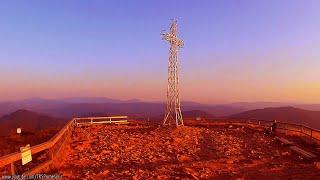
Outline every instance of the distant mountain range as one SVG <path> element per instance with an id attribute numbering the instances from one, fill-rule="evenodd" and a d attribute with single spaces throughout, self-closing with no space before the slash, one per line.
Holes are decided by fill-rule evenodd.
<path id="1" fill-rule="evenodd" d="M 300 124 L 304 124 L 314 128 L 320 129 L 320 111 L 313 111 L 290 107 L 278 107 L 276 108 L 267 108 L 251 110 L 237 113 L 224 118 L 227 119 L 237 119 L 241 120 L 246 119 L 271 120 L 276 120 L 284 122 Z M 0 118 L 0 136 L 8 135 L 15 133 L 16 128 L 21 127 L 25 131 L 33 132 L 49 128 L 61 128 L 66 122 L 70 120 L 69 118 L 56 118 L 46 115 L 26 110 L 19 110 Z M 77 104 L 77 106 L 73 104 L 67 109 L 73 112 L 79 111 L 83 113 L 85 112 L 89 115 L 98 115 L 96 116 L 106 115 L 105 113 L 101 114 L 98 113 L 94 114 L 89 114 L 92 112 L 105 111 L 105 105 L 110 105 L 106 108 L 111 108 L 111 104 L 99 104 L 94 106 L 91 104 Z M 139 106 L 141 103 L 117 104 L 122 107 L 122 110 L 117 112 L 120 114 L 132 114 L 132 116 L 144 115 L 145 109 L 139 109 L 146 107 L 146 103 L 144 106 Z M 183 117 L 187 119 L 199 117 L 207 119 L 215 119 L 215 116 L 205 111 L 199 110 L 191 110 L 187 111 L 183 111 Z M 163 113 L 161 114 L 151 116 L 153 112 L 157 112 L 161 104 L 156 104 L 150 103 L 147 110 L 150 110 L 150 120 L 157 121 L 161 121 L 163 117 Z M 117 106 L 112 112 L 116 112 Z M 64 115 L 69 115 L 66 111 Z M 62 110 L 59 108 L 58 113 Z M 125 109 L 129 110 L 127 113 Z"/>
<path id="2" fill-rule="evenodd" d="M 227 105 L 232 106 L 237 108 L 241 108 L 247 110 L 259 109 L 271 107 L 287 107 L 289 106 L 307 110 L 316 111 L 320 111 L 320 104 L 312 104 L 292 103 L 274 102 L 239 102 L 235 103 L 230 103 Z"/>
<path id="3" fill-rule="evenodd" d="M 39 98 L 35 98 L 18 101 L 10 102 L 0 102 L 0 116 L 11 113 L 19 109 L 25 109 L 36 112 L 41 113 L 47 114 L 51 116 L 59 117 L 64 118 L 70 118 L 76 116 L 83 116 L 91 114 L 120 115 L 126 115 L 142 117 L 148 117 L 159 116 L 164 113 L 165 107 L 165 102 L 144 102 L 136 99 L 126 100 L 119 100 L 107 98 L 92 98 L 80 97 L 78 98 L 71 98 L 52 100 L 48 100 Z M 215 116 L 225 116 L 244 111 L 245 109 L 239 107 L 221 104 L 213 105 L 202 104 L 193 102 L 182 102 L 183 111 L 197 110 L 204 111 Z"/>
<path id="4" fill-rule="evenodd" d="M 313 111 L 307 110 L 291 107 L 280 107 L 276 108 L 266 108 L 247 111 L 229 116 L 228 118 L 231 119 L 247 119 L 268 120 L 278 120 L 278 121 L 291 123 L 302 124 L 315 128 L 320 129 L 320 111 Z"/>
<path id="5" fill-rule="evenodd" d="M 0 116 L 12 113 L 20 109 L 24 109 L 53 117 L 68 119 L 75 117 L 93 115 L 126 115 L 139 118 L 158 118 L 163 116 L 165 108 L 165 102 L 144 102 L 137 99 L 126 100 L 122 100 L 100 97 L 73 97 L 75 98 L 70 98 L 51 100 L 36 98 L 10 102 L 0 102 Z M 192 114 L 199 114 L 203 116 L 207 116 L 213 118 L 220 118 L 233 117 L 240 115 L 252 115 L 252 119 L 256 117 L 256 114 L 250 114 L 251 110 L 267 108 L 263 111 L 269 111 L 270 107 L 274 108 L 288 106 L 292 106 L 301 109 L 316 111 L 320 111 L 320 104 L 296 104 L 273 102 L 243 102 L 223 104 L 204 104 L 184 101 L 182 104 L 182 110 L 184 113 L 188 112 Z M 287 114 L 291 112 L 287 109 L 279 109 L 279 113 L 284 112 Z M 264 119 L 269 118 L 273 119 L 275 116 L 260 116 Z M 297 117 L 298 114 L 292 114 L 293 123 L 297 121 L 293 116 Z M 290 113 L 298 111 L 296 108 L 295 110 Z M 272 109 L 272 111 L 276 111 L 278 109 Z M 260 112 L 262 110 L 256 110 L 256 111 Z M 188 113 L 183 116 L 188 116 Z M 307 121 L 311 121 L 309 118 Z"/>
<path id="6" fill-rule="evenodd" d="M 217 118 L 215 116 L 204 111 L 198 110 L 192 110 L 190 111 L 184 111 L 182 112 L 183 116 L 183 118 L 195 118 L 200 117 L 206 119 L 213 119 Z"/>
<path id="7" fill-rule="evenodd" d="M 16 132 L 16 128 L 22 128 L 23 133 L 24 132 L 31 132 L 44 129 L 51 128 L 56 128 L 61 127 L 69 120 L 65 119 L 55 118 L 45 115 L 25 110 L 19 110 L 17 111 L 12 113 L 8 115 L 6 115 L 0 118 L 0 136 L 6 136 L 10 134 L 15 134 Z"/>
<path id="8" fill-rule="evenodd" d="M 27 110 L 22 109 L 14 112 L 10 114 L 0 117 L 0 136 L 6 136 L 16 134 L 16 129 L 21 127 L 23 132 L 29 132 L 33 133 L 38 131 L 40 130 L 44 130 L 49 128 L 53 128 L 54 129 L 63 127 L 63 125 L 69 121 L 71 119 L 67 119 L 55 118 L 47 115 L 41 114 Z M 183 113 L 185 118 L 192 118 L 199 117 L 199 116 L 203 118 L 214 118 L 214 116 L 210 114 L 203 111 L 195 110 L 193 111 L 184 111 Z M 152 118 L 152 120 L 156 120 L 157 121 L 162 120 L 163 116 L 164 115 Z M 94 115 L 99 116 L 104 115 L 102 114 L 96 114 Z"/>

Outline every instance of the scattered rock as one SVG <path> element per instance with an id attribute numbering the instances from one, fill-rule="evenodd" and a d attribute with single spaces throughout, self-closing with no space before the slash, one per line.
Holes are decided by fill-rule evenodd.
<path id="1" fill-rule="evenodd" d="M 177 155 L 177 158 L 179 162 L 189 161 L 190 159 L 191 158 L 187 155 Z"/>
<path id="2" fill-rule="evenodd" d="M 118 151 L 119 145 L 114 143 L 113 143 L 111 146 L 112 149 L 116 151 L 117 149 Z"/>
<path id="3" fill-rule="evenodd" d="M 265 137 L 262 133 L 245 128 L 240 128 L 236 125 L 229 127 L 230 126 L 216 127 L 183 127 L 175 129 L 167 129 L 162 127 L 137 125 L 138 126 L 101 126 L 94 129 L 87 128 L 86 130 L 92 133 L 92 138 L 89 139 L 79 133 L 75 132 L 73 138 L 71 154 L 67 156 L 67 161 L 64 163 L 67 169 L 60 169 L 61 175 L 71 170 L 73 176 L 67 176 L 76 179 L 93 179 L 93 174 L 96 179 L 102 179 L 107 176 L 110 179 L 172 179 L 180 178 L 187 179 L 226 179 L 234 179 L 243 177 L 245 172 L 249 171 L 245 178 L 254 179 L 250 174 L 260 174 L 264 173 L 265 169 L 254 169 L 257 167 L 268 166 L 269 161 L 275 164 L 286 164 L 291 163 L 289 158 L 278 158 L 275 156 L 287 156 L 289 152 L 284 151 L 272 143 L 272 138 Z M 310 166 L 319 168 L 320 164 L 315 163 Z M 74 145 L 78 142 L 82 142 L 78 145 Z M 81 150 L 77 148 L 81 145 Z"/>
<path id="4" fill-rule="evenodd" d="M 317 169 L 318 168 L 320 171 L 320 162 L 314 162 L 314 163 Z"/>
<path id="5" fill-rule="evenodd" d="M 227 164 L 233 164 L 235 162 L 232 160 L 227 160 L 227 162 L 226 160 Z"/>
<path id="6" fill-rule="evenodd" d="M 102 173 L 102 175 L 107 176 L 108 175 L 110 171 L 106 169 L 106 171 L 105 169 Z"/>
<path id="7" fill-rule="evenodd" d="M 190 175 L 195 179 L 198 180 L 199 178 L 198 179 L 199 174 L 192 169 L 190 168 L 184 168 L 184 172 L 185 172 Z"/>
<path id="8" fill-rule="evenodd" d="M 284 152 L 280 154 L 283 156 L 286 156 L 291 154 L 288 152 Z"/>
<path id="9" fill-rule="evenodd" d="M 112 164 L 117 164 L 119 159 L 117 157 L 113 157 L 111 161 L 109 162 Z"/>

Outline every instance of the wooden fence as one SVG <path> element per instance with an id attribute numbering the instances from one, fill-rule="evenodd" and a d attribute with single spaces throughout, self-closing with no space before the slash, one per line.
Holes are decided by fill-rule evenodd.
<path id="1" fill-rule="evenodd" d="M 30 147 L 32 156 L 43 151 L 47 150 L 49 155 L 49 159 L 45 162 L 38 165 L 32 169 L 28 171 L 23 173 L 23 175 L 29 175 L 34 174 L 40 172 L 45 169 L 52 165 L 55 157 L 59 156 L 61 150 L 70 136 L 71 136 L 72 132 L 77 125 L 86 124 L 95 124 L 110 123 L 123 122 L 127 120 L 127 116 L 113 116 L 111 117 L 97 117 L 75 118 L 69 122 L 54 136 L 46 142 Z M 20 152 L 16 152 L 0 157 L 0 168 L 10 165 L 11 173 L 12 175 L 16 174 L 15 166 L 15 162 L 22 159 Z"/>
<path id="2" fill-rule="evenodd" d="M 128 121 L 126 119 L 129 117 L 125 116 L 112 116 L 110 117 L 91 117 L 77 118 L 75 119 L 75 123 L 78 127 L 78 125 L 93 124 L 103 124 L 120 123 L 124 123 Z"/>
<path id="3" fill-rule="evenodd" d="M 278 130 L 282 130 L 289 133 L 292 133 L 300 135 L 305 136 L 314 140 L 320 143 L 320 130 L 306 126 L 306 125 L 290 123 L 281 122 L 277 122 L 277 128 Z M 269 127 L 272 125 L 273 121 L 263 120 L 245 120 L 241 121 L 241 120 L 239 121 L 233 121 L 236 122 L 245 123 L 247 124 L 259 126 L 264 127 Z"/>
<path id="4" fill-rule="evenodd" d="M 22 174 L 29 175 L 38 173 L 45 169 L 50 167 L 57 156 L 59 155 L 60 151 L 66 143 L 65 143 L 71 135 L 74 128 L 80 125 L 92 124 L 113 123 L 126 122 L 127 116 L 114 116 L 110 117 L 96 117 L 74 118 L 67 124 L 54 136 L 48 141 L 31 147 L 32 156 L 40 152 L 47 150 L 49 154 L 49 160 L 43 163 L 38 165 L 32 169 Z M 319 130 L 303 125 L 289 123 L 277 122 L 278 129 L 298 133 L 304 135 L 313 139 L 320 142 L 320 130 Z M 0 168 L 10 165 L 11 169 L 11 175 L 15 174 L 15 162 L 21 160 L 21 152 L 17 152 L 0 157 Z M 237 121 L 223 121 L 225 122 L 234 123 L 238 123 L 256 126 L 263 127 L 267 127 L 272 125 L 272 121 L 260 120 L 245 120 L 241 121 L 239 120 Z"/>

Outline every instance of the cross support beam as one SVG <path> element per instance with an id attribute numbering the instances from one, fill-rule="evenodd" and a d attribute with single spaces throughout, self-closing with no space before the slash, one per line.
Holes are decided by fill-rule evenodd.
<path id="1" fill-rule="evenodd" d="M 163 125 L 174 125 L 179 126 L 184 125 L 181 110 L 180 100 L 179 87 L 179 83 L 178 68 L 179 70 L 178 61 L 178 52 L 179 48 L 182 48 L 184 44 L 183 40 L 179 39 L 177 36 L 178 32 L 177 31 L 177 21 L 175 20 L 171 23 L 170 30 L 170 31 L 165 33 L 161 33 L 162 37 L 162 39 L 168 41 L 170 45 L 169 55 L 168 74 L 167 100 L 166 111 L 163 123 Z"/>

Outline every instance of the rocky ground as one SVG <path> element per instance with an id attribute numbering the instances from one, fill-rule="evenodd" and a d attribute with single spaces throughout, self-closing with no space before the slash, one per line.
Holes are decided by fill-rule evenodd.
<path id="1" fill-rule="evenodd" d="M 16 134 L 12 134 L 8 136 L 1 136 L 0 139 L 0 157 L 3 156 L 7 155 L 11 153 L 20 152 L 20 147 L 27 146 L 25 145 L 30 144 L 32 146 L 34 146 L 42 143 L 47 141 L 55 135 L 60 129 L 61 128 L 49 128 L 41 130 L 30 132 L 23 132 L 20 136 Z M 14 163 L 15 167 L 15 170 L 17 174 L 21 174 L 21 173 L 29 170 L 43 162 L 44 162 L 48 159 L 46 153 L 46 151 L 45 151 L 32 155 L 32 162 L 29 163 L 23 166 L 22 167 L 21 160 L 17 161 Z M 10 170 L 10 166 L 0 167 L 0 178 L 4 175 L 9 175 L 11 171 Z"/>
<path id="2" fill-rule="evenodd" d="M 214 178 L 219 179 L 298 179 L 320 179 L 320 170 L 314 162 L 308 161 L 291 152 L 288 148 L 283 146 L 272 137 L 263 135 L 263 133 L 246 127 L 224 125 L 205 127 L 183 127 L 176 129 L 165 128 L 154 125 L 120 126 L 103 125 L 97 125 L 78 128 L 74 132 L 64 160 L 57 164 L 58 168 L 50 173 L 60 173 L 67 179 L 187 179 L 210 179 Z"/>
<path id="3" fill-rule="evenodd" d="M 46 129 L 37 131 L 29 132 L 23 132 L 20 136 L 16 134 L 11 134 L 7 136 L 0 136 L 0 147 L 6 147 L 4 148 L 0 148 L 0 156 L 3 156 L 11 153 L 18 152 L 20 151 L 20 147 L 27 146 L 25 145 L 30 144 L 32 146 L 42 143 L 47 141 L 57 133 L 60 129 L 61 128 L 48 128 Z"/>

